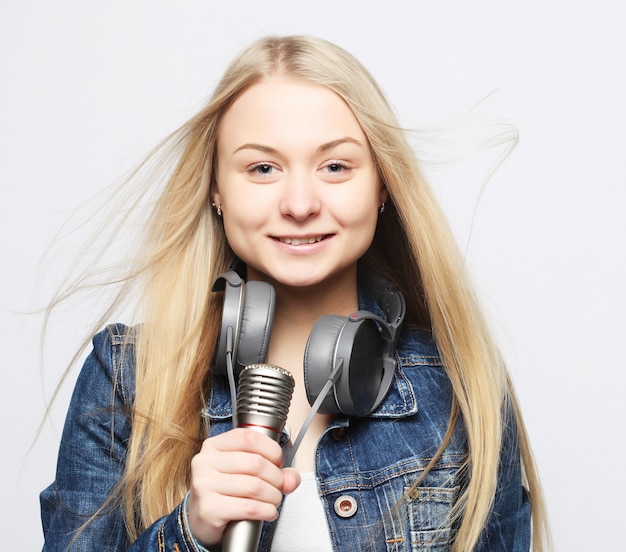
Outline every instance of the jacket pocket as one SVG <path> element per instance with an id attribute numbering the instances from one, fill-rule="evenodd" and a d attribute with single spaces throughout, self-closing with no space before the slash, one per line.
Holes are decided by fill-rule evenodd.
<path id="1" fill-rule="evenodd" d="M 454 540 L 454 532 L 451 526 L 450 511 L 458 496 L 461 487 L 445 488 L 423 487 L 412 489 L 406 487 L 405 492 L 408 498 L 407 502 L 410 530 L 411 551 L 416 552 L 443 552 L 449 550 Z"/>

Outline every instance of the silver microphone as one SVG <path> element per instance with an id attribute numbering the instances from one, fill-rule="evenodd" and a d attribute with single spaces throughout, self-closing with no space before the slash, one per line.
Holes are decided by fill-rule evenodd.
<path id="1" fill-rule="evenodd" d="M 244 427 L 264 434 L 278 442 L 286 421 L 295 383 L 291 373 L 277 366 L 266 364 L 252 364 L 242 370 L 239 377 L 237 404 L 238 427 Z M 262 525 L 261 521 L 242 520 L 229 523 L 224 533 L 221 552 L 257 552 L 260 538 Z"/>

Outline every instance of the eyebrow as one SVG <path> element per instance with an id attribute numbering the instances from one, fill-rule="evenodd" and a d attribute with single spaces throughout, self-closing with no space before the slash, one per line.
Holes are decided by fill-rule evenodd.
<path id="1" fill-rule="evenodd" d="M 359 140 L 349 137 L 344 137 L 321 145 L 317 148 L 317 152 L 321 153 L 332 149 L 344 143 L 352 143 L 363 148 L 363 144 Z M 279 152 L 274 148 L 262 144 L 254 143 L 246 143 L 234 150 L 233 154 L 243 150 L 250 149 L 272 154 L 276 154 Z"/>

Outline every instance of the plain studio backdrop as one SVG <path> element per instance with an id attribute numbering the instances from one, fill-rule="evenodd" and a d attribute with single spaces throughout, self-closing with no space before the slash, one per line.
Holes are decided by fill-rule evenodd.
<path id="1" fill-rule="evenodd" d="M 64 369 L 96 318 L 98 300 L 88 297 L 70 303 L 54 316 L 43 352 L 39 340 L 41 314 L 25 314 L 41 307 L 68 272 L 98 216 L 94 201 L 80 207 L 101 190 L 109 190 L 149 150 L 199 108 L 232 57 L 252 39 L 267 34 L 313 34 L 332 40 L 357 56 L 381 83 L 404 127 L 416 129 L 415 142 L 426 161 L 425 168 L 450 219 L 502 347 L 520 397 L 545 488 L 558 551 L 621 550 L 626 478 L 621 477 L 626 450 L 624 323 L 626 268 L 625 250 L 626 50 L 626 10 L 621 2 L 425 2 L 420 1 L 214 2 L 208 1 L 4 2 L 0 8 L 0 230 L 1 236 L 0 347 L 3 390 L 0 469 L 2 550 L 38 550 L 42 545 L 37 493 L 53 480 L 60 431 L 78 367 L 72 371 L 34 445 L 46 405 Z M 487 138 L 512 127 L 518 128 L 521 141 L 487 183 L 488 170 L 506 153 L 504 148 L 484 150 Z M 43 254 L 65 222 L 74 231 L 57 240 L 50 256 Z"/>

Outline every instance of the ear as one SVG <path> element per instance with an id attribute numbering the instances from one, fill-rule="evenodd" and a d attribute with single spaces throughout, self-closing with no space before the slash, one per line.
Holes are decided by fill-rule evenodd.
<path id="1" fill-rule="evenodd" d="M 389 197 L 389 193 L 384 183 L 381 180 L 381 187 L 379 195 L 379 203 L 383 203 L 387 201 Z"/>
<path id="2" fill-rule="evenodd" d="M 211 203 L 217 204 L 221 203 L 221 197 L 219 192 L 219 188 L 217 174 L 217 167 L 215 166 L 212 171 L 209 188 L 209 196 L 211 200 Z"/>

